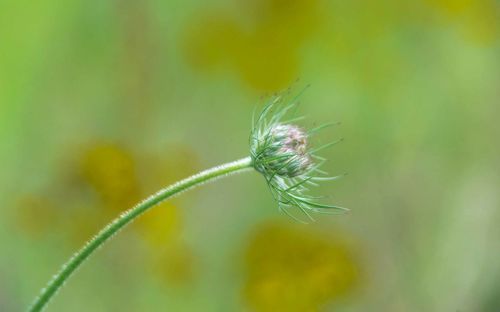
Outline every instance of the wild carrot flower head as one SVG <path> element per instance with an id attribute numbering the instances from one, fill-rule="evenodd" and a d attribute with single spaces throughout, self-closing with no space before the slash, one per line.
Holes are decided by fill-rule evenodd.
<path id="1" fill-rule="evenodd" d="M 309 147 L 309 138 L 320 130 L 334 124 L 326 124 L 307 131 L 295 124 L 301 117 L 284 120 L 285 115 L 296 108 L 298 96 L 288 102 L 286 95 L 281 94 L 273 97 L 253 124 L 250 139 L 250 148 L 253 167 L 264 176 L 273 195 L 279 205 L 280 210 L 296 219 L 287 209 L 294 207 L 298 208 L 309 220 L 313 221 L 310 212 L 329 213 L 339 213 L 347 210 L 346 208 L 317 202 L 321 197 L 308 195 L 309 187 L 316 186 L 322 181 L 338 179 L 340 176 L 330 177 L 319 167 L 327 160 L 315 154 L 320 150 L 336 144 L 341 140 L 315 148 Z"/>
<path id="2" fill-rule="evenodd" d="M 259 172 L 263 173 L 271 171 L 280 176 L 291 178 L 298 176 L 308 171 L 312 164 L 311 156 L 307 152 L 307 135 L 304 130 L 294 125 L 278 123 L 269 129 L 269 135 L 264 139 L 269 141 L 259 145 L 258 141 L 255 148 L 260 150 L 255 155 L 254 161 L 255 167 Z"/>

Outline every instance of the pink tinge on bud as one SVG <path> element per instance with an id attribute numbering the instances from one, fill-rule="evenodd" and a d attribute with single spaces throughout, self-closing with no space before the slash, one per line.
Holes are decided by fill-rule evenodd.
<path id="1" fill-rule="evenodd" d="M 290 156 L 286 161 L 288 165 L 280 167 L 280 173 L 287 176 L 292 177 L 302 174 L 308 171 L 312 164 L 311 158 L 307 152 L 307 133 L 299 127 L 294 125 L 278 124 L 271 131 L 271 135 L 276 143 L 280 146 L 277 151 L 278 153 L 289 154 Z"/>
<path id="2" fill-rule="evenodd" d="M 282 145 L 282 152 L 292 152 L 296 154 L 302 155 L 306 154 L 307 150 L 307 135 L 302 129 L 297 126 L 293 125 L 282 125 L 280 124 L 273 128 L 271 132 L 275 139 L 280 141 Z"/>

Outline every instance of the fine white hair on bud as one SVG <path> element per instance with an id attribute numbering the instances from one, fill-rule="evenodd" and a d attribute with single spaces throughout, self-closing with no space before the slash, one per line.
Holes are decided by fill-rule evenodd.
<path id="1" fill-rule="evenodd" d="M 336 214 L 349 210 L 342 207 L 316 202 L 320 197 L 308 195 L 309 187 L 316 186 L 322 181 L 338 179 L 342 176 L 329 177 L 320 167 L 327 160 L 314 154 L 327 147 L 332 146 L 342 140 L 332 142 L 317 148 L 310 148 L 309 143 L 309 138 L 319 131 L 333 124 L 326 124 L 307 131 L 294 123 L 302 118 L 293 118 L 287 121 L 283 121 L 285 115 L 297 106 L 298 95 L 289 101 L 286 95 L 281 94 L 273 97 L 253 124 L 250 139 L 250 151 L 253 167 L 265 177 L 271 191 L 279 206 L 280 210 L 297 220 L 302 221 L 289 212 L 289 208 L 296 207 L 310 220 L 314 221 L 310 214 L 312 212 Z"/>

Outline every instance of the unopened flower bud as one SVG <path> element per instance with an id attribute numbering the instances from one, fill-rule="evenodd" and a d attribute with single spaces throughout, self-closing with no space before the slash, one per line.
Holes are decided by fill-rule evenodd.
<path id="1" fill-rule="evenodd" d="M 320 181 L 335 180 L 340 176 L 329 177 L 320 167 L 327 160 L 315 154 L 319 151 L 336 144 L 342 140 L 332 142 L 311 149 L 308 144 L 309 137 L 332 124 L 325 124 L 306 131 L 295 125 L 282 121 L 284 116 L 297 105 L 296 98 L 289 104 L 286 96 L 277 95 L 265 106 L 258 118 L 253 120 L 253 126 L 250 137 L 250 151 L 252 166 L 265 177 L 267 183 L 281 211 L 300 221 L 302 221 L 289 212 L 290 208 L 295 207 L 311 221 L 315 220 L 309 214 L 309 212 L 332 213 L 343 213 L 349 209 L 333 205 L 317 202 L 318 196 L 308 195 L 309 187 L 318 185 Z M 319 163 L 313 163 L 312 159 L 319 159 Z M 292 120 L 301 119 L 296 117 Z"/>
<path id="2" fill-rule="evenodd" d="M 277 124 L 270 129 L 268 134 L 258 142 L 254 142 L 253 146 L 254 150 L 254 164 L 256 169 L 262 173 L 269 173 L 285 177 L 295 177 L 306 173 L 311 168 L 312 164 L 311 158 L 307 151 L 307 134 L 300 128 L 294 125 L 286 124 Z"/>

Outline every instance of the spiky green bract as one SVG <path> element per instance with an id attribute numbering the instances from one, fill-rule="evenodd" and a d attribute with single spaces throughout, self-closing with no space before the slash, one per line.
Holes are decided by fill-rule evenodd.
<path id="1" fill-rule="evenodd" d="M 288 100 L 287 94 L 280 94 L 273 97 L 265 107 L 257 119 L 253 121 L 252 129 L 250 137 L 250 150 L 253 167 L 264 176 L 275 199 L 278 203 L 280 210 L 295 219 L 302 222 L 302 220 L 290 213 L 289 209 L 293 207 L 297 208 L 311 221 L 315 221 L 310 214 L 311 212 L 336 214 L 345 212 L 349 209 L 333 205 L 321 203 L 317 200 L 324 198 L 308 195 L 309 187 L 318 186 L 319 182 L 336 179 L 341 176 L 330 177 L 320 168 L 326 160 L 316 154 L 316 153 L 341 141 L 332 142 L 316 148 L 310 148 L 308 140 L 310 136 L 332 124 L 323 125 L 307 131 L 293 124 L 293 123 L 303 118 L 295 118 L 284 120 L 285 116 L 297 107 L 299 95 Z"/>

